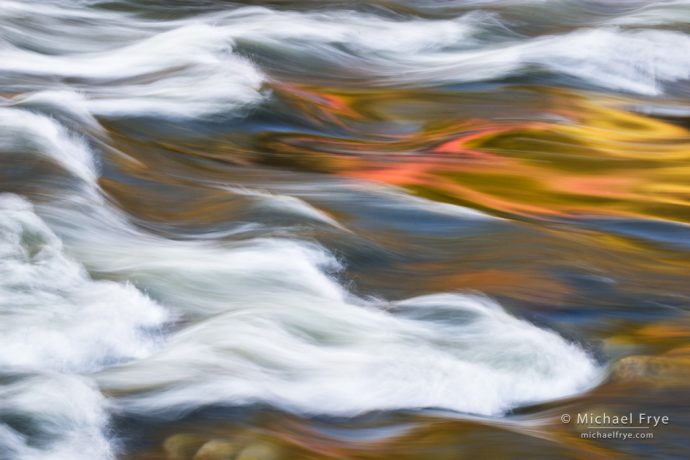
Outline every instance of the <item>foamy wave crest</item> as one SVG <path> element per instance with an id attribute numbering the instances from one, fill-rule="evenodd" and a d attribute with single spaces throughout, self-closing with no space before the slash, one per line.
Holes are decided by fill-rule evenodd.
<path id="1" fill-rule="evenodd" d="M 7 20 L 15 24 L 11 31 L 0 43 L 0 84 L 5 91 L 20 93 L 47 89 L 76 91 L 85 96 L 88 108 L 94 114 L 105 117 L 136 116 L 151 116 L 178 119 L 190 119 L 220 114 L 231 114 L 236 110 L 260 101 L 263 97 L 260 90 L 264 80 L 263 74 L 246 59 L 233 53 L 233 40 L 226 32 L 209 24 L 197 21 L 163 23 L 158 25 L 123 14 L 104 13 L 100 16 L 95 12 L 81 13 L 51 5 L 39 13 L 46 19 L 37 30 L 26 30 L 26 15 L 36 8 L 3 1 L 10 6 Z M 92 41 L 83 36 L 85 30 L 100 34 L 112 27 L 98 42 L 99 48 L 83 50 L 76 44 Z M 68 43 L 75 43 L 74 49 L 63 49 Z M 51 39 L 56 35 L 65 38 L 58 41 Z"/>
<path id="2" fill-rule="evenodd" d="M 512 317 L 488 299 L 455 294 L 414 299 L 390 306 L 355 298 L 322 270 L 337 271 L 338 263 L 320 247 L 303 242 L 281 239 L 257 239 L 244 242 L 203 244 L 171 240 L 140 234 L 107 220 L 102 229 L 87 221 L 92 216 L 71 217 L 71 226 L 92 228 L 98 240 L 74 234 L 66 237 L 92 270 L 127 278 L 178 313 L 194 320 L 194 324 L 169 337 L 163 349 L 148 358 L 99 373 L 100 386 L 130 396 L 119 399 L 121 410 L 145 413 L 176 413 L 214 404 L 240 405 L 263 402 L 299 412 L 349 415 L 373 410 L 418 407 L 439 407 L 480 414 L 498 414 L 519 404 L 556 398 L 578 392 L 596 383 L 599 367 L 585 351 L 554 334 Z M 64 221 L 64 217 L 53 213 L 52 221 Z"/>
<path id="3" fill-rule="evenodd" d="M 521 75 L 534 68 L 560 75 L 575 77 L 587 83 L 600 87 L 642 94 L 654 95 L 663 93 L 663 83 L 690 79 L 690 36 L 682 32 L 653 30 L 625 30 L 612 27 L 600 29 L 583 29 L 561 35 L 543 36 L 527 39 L 509 31 L 510 24 L 504 24 L 497 15 L 470 13 L 453 20 L 385 19 L 349 12 L 307 13 L 282 12 L 257 8 L 236 11 L 219 20 L 236 40 L 262 46 L 288 55 L 314 59 L 347 75 L 372 77 L 375 84 L 404 85 L 423 85 L 481 81 Z M 668 53 L 670 46 L 679 52 Z M 331 76 L 338 75 L 332 69 Z"/>
<path id="4" fill-rule="evenodd" d="M 0 458 L 16 460 L 111 460 L 115 458 L 115 451 L 106 436 L 108 416 L 105 406 L 106 401 L 93 383 L 87 378 L 54 373 L 47 373 L 33 376 L 4 376 L 0 389 Z"/>
<path id="5" fill-rule="evenodd" d="M 411 16 L 379 16 L 352 11 L 296 12 L 247 7 L 179 17 L 173 20 L 151 21 L 130 13 L 92 9 L 62 2 L 39 6 L 4 0 L 0 20 L 12 25 L 0 40 L 0 84 L 5 92 L 16 93 L 50 90 L 79 92 L 85 99 L 87 108 L 95 115 L 105 117 L 146 116 L 185 120 L 237 113 L 264 100 L 263 84 L 270 80 L 248 54 L 277 79 L 286 74 L 315 76 L 327 81 L 365 78 L 372 85 L 422 86 L 484 81 L 523 76 L 535 70 L 580 81 L 586 85 L 646 95 L 664 94 L 667 84 L 690 79 L 690 35 L 680 31 L 617 28 L 615 21 L 595 29 L 579 29 L 559 35 L 526 37 L 514 30 L 510 21 L 495 13 L 476 11 L 450 19 L 423 19 Z M 669 9 L 660 7 L 653 10 L 640 10 L 621 17 L 620 24 L 645 24 L 638 16 L 664 17 Z M 35 24 L 26 18 L 37 14 L 45 19 Z M 87 39 L 97 31 L 98 41 Z"/>
<path id="6" fill-rule="evenodd" d="M 584 351 L 555 334 L 513 317 L 485 297 L 450 294 L 421 297 L 394 304 L 387 312 L 369 304 L 344 300 L 345 294 L 327 298 L 296 289 L 290 292 L 258 293 L 248 287 L 233 286 L 227 293 L 235 307 L 223 314 L 208 319 L 172 336 L 164 349 L 149 358 L 101 373 L 97 379 L 104 388 L 131 394 L 118 401 L 122 410 L 148 414 L 185 412 L 206 405 L 240 405 L 262 402 L 304 413 L 352 415 L 375 410 L 432 407 L 485 415 L 497 415 L 517 405 L 561 397 L 583 390 L 597 381 L 597 365 Z M 246 270 L 244 276 L 258 277 L 270 272 L 270 267 Z"/>
<path id="7" fill-rule="evenodd" d="M 211 404 L 247 404 L 265 402 L 299 412 L 350 415 L 378 409 L 437 407 L 479 414 L 499 414 L 517 405 L 565 396 L 593 386 L 599 374 L 597 363 L 582 349 L 551 332 L 512 317 L 488 298 L 455 294 L 428 296 L 391 304 L 354 297 L 332 276 L 341 266 L 331 254 L 314 243 L 284 238 L 259 238 L 243 241 L 198 241 L 170 240 L 131 225 L 126 215 L 108 203 L 98 185 L 88 147 L 78 139 L 52 125 L 60 133 L 35 144 L 30 153 L 53 159 L 88 185 L 77 192 L 55 191 L 59 201 L 41 203 L 36 210 L 52 229 L 44 228 L 25 202 L 15 197 L 6 199 L 8 245 L 4 259 L 10 274 L 15 265 L 21 269 L 14 282 L 21 284 L 24 277 L 49 278 L 44 284 L 33 282 L 23 300 L 32 308 L 34 299 L 51 298 L 68 323 L 59 327 L 66 337 L 54 332 L 56 346 L 26 354 L 38 362 L 53 353 L 64 353 L 59 358 L 84 363 L 97 358 L 136 361 L 98 372 L 96 379 L 103 388 L 127 395 L 117 399 L 121 411 L 178 413 Z M 57 233 L 75 258 L 100 276 L 127 280 L 189 321 L 190 325 L 170 336 L 151 356 L 137 328 L 158 325 L 165 317 L 156 305 L 130 287 L 103 281 L 95 282 L 61 254 L 60 242 L 50 231 Z M 0 146 L 10 152 L 32 132 L 52 126 L 40 116 L 16 116 L 26 124 Z M 92 341 L 85 358 L 70 347 L 71 339 Z M 62 285 L 55 291 L 50 270 L 59 271 Z M 70 324 L 71 308 L 81 311 L 78 324 Z M 11 337 L 8 345 L 21 346 L 21 337 Z M 62 154 L 59 149 L 74 149 L 78 152 Z M 32 259 L 42 262 L 33 268 Z"/>
<path id="8" fill-rule="evenodd" d="M 377 18 L 357 12 L 292 13 L 250 8 L 155 23 L 121 13 L 58 11 L 60 2 L 51 2 L 34 41 L 15 30 L 0 45 L 0 83 L 10 92 L 35 92 L 5 102 L 0 110 L 0 154 L 48 158 L 81 185 L 67 190 L 57 180 L 35 205 L 11 194 L 0 197 L 0 333 L 0 363 L 22 382 L 2 384 L 0 393 L 12 402 L 0 407 L 0 446 L 18 458 L 110 458 L 112 450 L 105 435 L 108 411 L 100 393 L 87 378 L 45 372 L 91 373 L 100 387 L 114 393 L 112 404 L 123 412 L 176 414 L 209 405 L 267 403 L 297 412 L 350 415 L 383 409 L 438 407 L 473 414 L 496 415 L 520 405 L 566 396 L 593 386 L 600 374 L 598 364 L 585 350 L 554 333 L 512 316 L 489 298 L 454 293 L 425 296 L 396 303 L 355 297 L 336 278 L 341 263 L 320 245 L 298 239 L 270 237 L 235 241 L 211 238 L 201 241 L 167 239 L 134 225 L 123 211 L 112 205 L 98 183 L 100 172 L 89 140 L 69 129 L 70 123 L 87 127 L 78 132 L 101 131 L 94 116 L 148 115 L 184 119 L 227 113 L 261 100 L 262 71 L 238 54 L 249 46 L 260 52 L 312 57 L 331 65 L 327 70 L 350 68 L 380 84 L 437 83 L 491 79 L 545 60 L 585 79 L 595 80 L 600 65 L 629 70 L 626 63 L 595 61 L 594 69 L 568 70 L 586 56 L 561 61 L 563 40 L 583 40 L 578 34 L 539 39 L 498 50 L 485 45 L 480 31 L 496 25 L 494 15 L 479 14 L 446 21 Z M 295 197 L 252 192 L 257 205 L 337 227 L 337 220 Z M 99 44 L 74 49 L 51 48 L 49 33 L 66 32 L 61 48 L 84 39 L 76 24 L 100 18 L 116 25 Z M 30 418 L 50 442 L 41 449 L 11 420 L 18 415 Z M 685 75 L 660 57 L 648 85 Z M 174 314 L 184 319 L 177 331 L 160 340 L 159 328 Z M 8 2 L 11 21 L 34 7 Z M 630 87 L 623 76 L 614 83 L 625 90 L 648 91 L 647 87 Z M 640 43 L 668 37 L 652 35 L 640 32 Z M 605 41 L 629 32 L 603 31 Z M 477 218 L 465 211 L 456 218 Z"/>
<path id="9" fill-rule="evenodd" d="M 97 177 L 96 163 L 92 153 L 84 139 L 66 129 L 52 118 L 25 110 L 12 108 L 0 107 L 0 122 L 4 128 L 0 132 L 0 154 L 31 154 L 48 158 L 62 166 L 65 170 L 88 184 L 95 184 Z"/>
<path id="10" fill-rule="evenodd" d="M 131 286 L 112 282 L 92 280 L 82 267 L 64 254 L 62 243 L 35 213 L 29 203 L 15 195 L 0 195 L 0 319 L 0 348 L 4 351 L 0 356 L 2 368 L 25 371 L 51 369 L 66 371 L 91 371 L 114 362 L 143 357 L 151 351 L 154 339 L 150 331 L 160 327 L 167 315 L 161 308 Z"/>
<path id="11" fill-rule="evenodd" d="M 83 266 L 69 256 L 62 242 L 25 198 L 10 194 L 0 194 L 0 350 L 1 371 L 0 388 L 0 457 L 23 460 L 105 460 L 114 458 L 113 449 L 106 433 L 108 415 L 103 397 L 91 379 L 67 373 L 88 373 L 151 353 L 162 337 L 160 329 L 170 316 L 165 310 L 129 284 L 92 279 Z M 49 117 L 17 108 L 0 108 L 0 120 L 4 127 L 0 135 L 0 157 L 8 154 L 46 158 L 59 165 L 78 180 L 78 192 L 69 192 L 81 197 L 82 202 L 103 205 L 97 184 L 97 166 L 87 142 Z M 53 97 L 25 101 L 28 105 L 53 107 Z M 53 194 L 53 206 L 67 195 L 57 184 Z"/>

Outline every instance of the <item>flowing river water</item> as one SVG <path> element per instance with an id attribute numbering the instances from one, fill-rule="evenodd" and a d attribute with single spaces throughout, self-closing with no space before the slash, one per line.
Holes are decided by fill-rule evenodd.
<path id="1" fill-rule="evenodd" d="M 688 1 L 463 0 L 283 1 L 165 0 L 0 0 L 0 460 L 261 459 L 687 458 L 690 417 L 690 5 Z M 576 414 L 667 415 L 670 423 L 654 428 L 650 439 L 589 439 Z"/>

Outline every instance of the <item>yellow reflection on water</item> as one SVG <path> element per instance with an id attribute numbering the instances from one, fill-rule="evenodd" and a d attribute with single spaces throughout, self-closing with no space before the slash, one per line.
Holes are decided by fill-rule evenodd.
<path id="1" fill-rule="evenodd" d="M 652 217 L 690 222 L 687 205 L 690 194 L 690 133 L 682 126 L 627 110 L 635 102 L 623 98 L 546 88 L 518 89 L 521 94 L 538 93 L 523 103 L 536 105 L 543 115 L 542 119 L 476 118 L 463 110 L 464 104 L 476 109 L 477 99 L 466 104 L 462 96 L 456 96 L 457 119 L 451 118 L 453 110 L 445 110 L 443 120 L 431 113 L 422 95 L 405 92 L 341 94 L 313 89 L 290 93 L 286 98 L 304 110 L 305 100 L 313 102 L 308 112 L 320 120 L 333 120 L 340 126 L 351 126 L 354 133 L 358 120 L 367 120 L 370 125 L 398 124 L 407 128 L 415 121 L 416 129 L 374 132 L 364 136 L 330 137 L 299 133 L 265 133 L 257 147 L 272 154 L 270 162 L 307 169 L 330 172 L 400 186 L 427 198 L 464 205 L 501 215 L 530 217 L 563 216 L 585 214 Z M 401 104 L 406 97 L 417 110 L 414 121 Z M 486 101 L 487 106 L 498 103 L 495 96 Z M 397 99 L 398 106 L 392 106 L 392 97 Z"/>

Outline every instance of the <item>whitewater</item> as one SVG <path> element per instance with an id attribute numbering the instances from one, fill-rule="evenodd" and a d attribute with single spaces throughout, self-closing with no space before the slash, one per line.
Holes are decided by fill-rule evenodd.
<path id="1" fill-rule="evenodd" d="M 2 188 L 0 208 L 0 459 L 111 459 L 121 454 L 121 442 L 109 425 L 113 416 L 176 418 L 203 407 L 266 404 L 292 413 L 350 417 L 374 411 L 439 408 L 463 415 L 499 417 L 520 406 L 567 397 L 590 389 L 602 379 L 604 369 L 587 346 L 514 314 L 480 292 L 436 292 L 405 299 L 363 295 L 349 288 L 346 260 L 314 240 L 298 236 L 295 227 L 327 228 L 337 234 L 352 235 L 349 225 L 311 203 L 314 196 L 344 197 L 365 192 L 376 197 L 378 210 L 418 209 L 422 215 L 461 223 L 501 219 L 456 205 L 434 203 L 389 186 L 368 186 L 354 179 L 323 185 L 239 184 L 220 180 L 210 185 L 220 196 L 239 197 L 251 212 L 280 215 L 297 225 L 237 220 L 197 238 L 158 233 L 126 212 L 100 184 L 109 158 L 129 158 L 112 139 L 111 122 L 152 120 L 199 137 L 200 124 L 240 119 L 271 102 L 276 83 L 298 77 L 344 85 L 401 88 L 487 82 L 537 73 L 544 79 L 564 79 L 575 87 L 610 89 L 640 96 L 669 95 L 690 78 L 690 36 L 673 26 L 687 10 L 680 1 L 661 6 L 633 8 L 609 20 L 548 35 L 528 36 L 510 28 L 499 10 L 465 12 L 454 2 L 427 2 L 414 15 L 380 10 L 288 10 L 266 7 L 190 6 L 173 17 L 155 18 L 156 6 L 121 0 L 121 10 L 96 0 L 27 2 L 0 0 L 0 169 L 39 172 L 31 187 Z M 544 8 L 535 2 L 517 2 L 525 8 Z M 320 70 L 312 73 L 300 68 L 303 61 Z M 651 28 L 659 22 L 669 25 L 663 31 Z"/>

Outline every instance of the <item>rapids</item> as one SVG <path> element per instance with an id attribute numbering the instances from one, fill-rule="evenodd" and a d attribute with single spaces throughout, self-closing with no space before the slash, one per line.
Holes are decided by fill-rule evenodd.
<path id="1" fill-rule="evenodd" d="M 607 380 L 607 361 L 630 352 L 600 345 L 616 332 L 596 324 L 624 322 L 620 305 L 641 302 L 651 310 L 635 313 L 661 321 L 688 296 L 678 251 L 687 252 L 687 189 L 681 162 L 687 161 L 690 64 L 689 6 L 688 2 L 460 1 L 284 2 L 85 0 L 0 0 L 0 459 L 98 460 L 135 456 L 138 442 L 125 421 L 166 426 L 211 409 L 268 407 L 295 417 L 351 420 L 377 413 L 442 413 L 444 418 L 502 422 L 524 407 L 579 397 Z"/>

